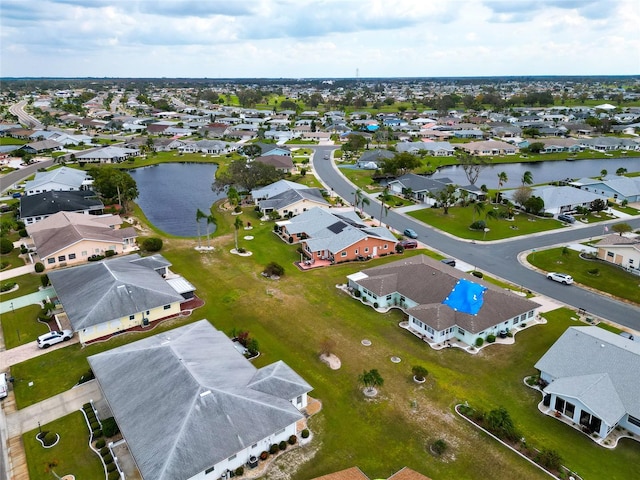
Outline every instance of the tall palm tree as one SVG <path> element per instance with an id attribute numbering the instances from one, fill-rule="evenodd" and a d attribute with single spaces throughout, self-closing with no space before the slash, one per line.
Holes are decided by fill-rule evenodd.
<path id="1" fill-rule="evenodd" d="M 243 222 L 239 216 L 237 216 L 234 223 L 235 233 L 235 246 L 237 252 L 238 250 L 238 233 L 239 229 L 243 227 Z"/>
<path id="2" fill-rule="evenodd" d="M 217 223 L 215 218 L 213 214 L 210 215 L 206 217 L 207 233 L 207 245 L 210 249 L 210 229 L 209 227 L 212 223 L 214 226 L 218 224 Z"/>
<path id="3" fill-rule="evenodd" d="M 498 173 L 498 190 L 496 194 L 496 198 L 495 203 L 498 203 L 499 194 L 502 186 L 508 181 L 508 177 L 506 172 L 502 171 L 503 172 Z"/>
<path id="4" fill-rule="evenodd" d="M 361 198 L 360 205 L 360 215 L 362 216 L 364 215 L 363 210 L 364 206 L 366 205 L 370 205 L 370 201 L 368 197 L 364 196 Z"/>
<path id="5" fill-rule="evenodd" d="M 481 214 L 485 211 L 486 206 L 484 202 L 476 202 L 473 204 L 473 208 L 472 223 L 475 222 L 476 214 L 479 216 Z"/>
<path id="6" fill-rule="evenodd" d="M 200 220 L 204 219 L 208 218 L 207 217 L 204 212 L 202 212 L 198 207 L 196 214 L 196 218 L 198 234 L 198 247 L 201 247 L 201 235 L 200 224 Z"/>
<path id="7" fill-rule="evenodd" d="M 522 176 L 521 181 L 523 186 L 533 184 L 533 177 L 532 172 L 528 171 L 525 171 Z"/>
<path id="8" fill-rule="evenodd" d="M 387 185 L 383 190 L 383 191 L 379 197 L 381 203 L 380 220 L 380 226 L 382 226 L 382 221 L 383 215 L 384 213 L 385 217 L 388 212 L 389 207 L 384 203 L 387 202 L 391 199 L 391 195 L 387 192 L 389 192 L 389 187 Z"/>
<path id="9" fill-rule="evenodd" d="M 361 189 L 357 189 L 354 193 L 354 211 L 357 211 L 359 205 L 361 200 L 363 197 L 363 193 Z"/>

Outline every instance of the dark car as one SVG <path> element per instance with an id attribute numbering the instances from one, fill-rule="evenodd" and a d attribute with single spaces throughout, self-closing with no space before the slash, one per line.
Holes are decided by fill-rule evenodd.
<path id="1" fill-rule="evenodd" d="M 418 247 L 418 243 L 416 240 L 412 240 L 406 239 L 408 240 L 403 240 L 397 243 L 399 245 L 405 249 L 413 249 Z"/>
<path id="2" fill-rule="evenodd" d="M 456 265 L 456 260 L 452 258 L 444 258 L 446 259 L 442 259 L 441 262 L 453 267 L 457 266 Z"/>
<path id="3" fill-rule="evenodd" d="M 404 230 L 403 234 L 408 237 L 412 239 L 416 239 L 418 238 L 418 234 L 412 229 L 410 228 L 408 228 Z"/>
<path id="4" fill-rule="evenodd" d="M 557 216 L 558 220 L 563 222 L 572 224 L 575 222 L 575 218 L 573 216 L 566 214 L 561 214 Z"/>

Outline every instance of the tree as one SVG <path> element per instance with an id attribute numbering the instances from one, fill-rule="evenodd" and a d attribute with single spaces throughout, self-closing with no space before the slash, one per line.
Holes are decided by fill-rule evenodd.
<path id="1" fill-rule="evenodd" d="M 227 198 L 231 205 L 235 206 L 239 204 L 240 197 L 238 192 L 237 189 L 232 186 L 230 186 L 227 191 Z"/>
<path id="2" fill-rule="evenodd" d="M 392 197 L 389 193 L 389 188 L 387 184 L 383 190 L 379 197 L 378 197 L 380 201 L 381 205 L 380 218 L 380 226 L 382 226 L 382 223 L 383 213 L 385 217 L 388 212 L 389 208 L 385 203 L 390 201 Z"/>
<path id="3" fill-rule="evenodd" d="M 373 393 L 376 387 L 381 387 L 384 383 L 384 381 L 377 369 L 373 369 L 368 371 L 364 371 L 358 378 L 360 384 L 364 385 L 366 393 Z"/>
<path id="4" fill-rule="evenodd" d="M 517 188 L 514 193 L 512 198 L 515 203 L 521 206 L 525 205 L 524 204 L 532 195 L 533 190 L 527 186 L 522 186 Z"/>
<path id="5" fill-rule="evenodd" d="M 532 142 L 527 149 L 530 153 L 539 153 L 545 148 L 545 144 L 541 142 Z"/>
<path id="6" fill-rule="evenodd" d="M 398 175 L 402 175 L 420 166 L 422 162 L 416 156 L 408 152 L 403 152 L 395 155 L 392 158 L 386 159 L 381 163 L 381 170 L 385 173 L 396 176 Z"/>
<path id="7" fill-rule="evenodd" d="M 428 370 L 424 367 L 420 365 L 417 365 L 412 367 L 412 372 L 417 381 L 423 381 L 428 374 Z"/>
<path id="8" fill-rule="evenodd" d="M 616 170 L 616 175 L 621 176 L 627 173 L 627 169 L 623 167 L 621 167 Z"/>
<path id="9" fill-rule="evenodd" d="M 198 247 L 202 246 L 201 245 L 201 235 L 200 224 L 200 220 L 205 219 L 207 218 L 206 214 L 203 212 L 198 208 L 196 212 L 196 217 L 198 236 Z"/>
<path id="10" fill-rule="evenodd" d="M 252 190 L 258 187 L 270 184 L 284 178 L 284 173 L 278 170 L 273 166 L 258 162 L 249 162 L 245 159 L 239 159 L 231 162 L 225 171 L 220 174 L 212 186 L 213 189 L 219 192 L 228 186 L 238 186 L 247 190 Z"/>
<path id="11" fill-rule="evenodd" d="M 626 223 L 619 223 L 612 226 L 611 229 L 615 232 L 622 236 L 623 233 L 627 233 L 632 231 L 633 230 L 630 224 Z"/>
<path id="12" fill-rule="evenodd" d="M 528 171 L 525 171 L 522 176 L 521 181 L 522 185 L 524 186 L 533 184 L 533 176 L 532 172 Z"/>
<path id="13" fill-rule="evenodd" d="M 476 213 L 479 217 L 485 210 L 486 204 L 483 202 L 475 202 L 473 205 L 472 222 L 475 222 Z"/>
<path id="14" fill-rule="evenodd" d="M 154 252 L 162 250 L 163 242 L 161 238 L 155 237 L 150 237 L 145 239 L 144 240 L 142 246 L 144 251 L 150 252 Z"/>
<path id="15" fill-rule="evenodd" d="M 363 215 L 363 211 L 364 205 L 370 205 L 370 201 L 369 199 L 364 193 L 361 189 L 357 189 L 354 193 L 354 211 L 357 210 L 358 206 L 360 206 L 360 215 L 362 216 Z"/>
<path id="16" fill-rule="evenodd" d="M 4 255 L 8 254 L 12 252 L 14 248 L 13 243 L 10 239 L 6 237 L 2 237 L 1 239 L 0 237 L 0 253 Z"/>
<path id="17" fill-rule="evenodd" d="M 544 203 L 543 199 L 537 196 L 532 196 L 525 201 L 523 205 L 527 211 L 535 215 L 541 212 L 544 208 Z"/>
<path id="18" fill-rule="evenodd" d="M 239 153 L 251 158 L 259 156 L 262 152 L 262 150 L 259 145 L 253 144 L 247 144 L 238 149 Z"/>
<path id="19" fill-rule="evenodd" d="M 206 221 L 207 229 L 206 227 L 207 235 L 207 246 L 210 247 L 210 225 L 217 225 L 217 222 L 213 213 L 206 217 Z"/>
<path id="20" fill-rule="evenodd" d="M 243 222 L 239 216 L 238 215 L 235 219 L 234 225 L 235 233 L 235 248 L 237 252 L 238 250 L 238 233 L 239 229 L 243 227 Z"/>
<path id="21" fill-rule="evenodd" d="M 507 410 L 503 407 L 498 407 L 500 408 L 492 410 L 485 416 L 485 422 L 488 430 L 497 435 L 498 437 L 514 441 L 515 440 L 519 440 L 521 436 L 514 424 Z"/>
<path id="22" fill-rule="evenodd" d="M 450 207 L 455 203 L 456 199 L 456 186 L 450 184 L 430 196 L 435 199 L 439 206 L 443 207 L 443 213 L 447 216 Z"/>
<path id="23" fill-rule="evenodd" d="M 116 201 L 121 205 L 123 211 L 126 211 L 127 202 L 136 199 L 139 194 L 136 182 L 128 172 L 109 166 L 105 166 L 97 168 L 89 169 L 89 173 L 94 180 L 93 187 L 100 195 L 105 203 L 112 203 Z"/>
<path id="24" fill-rule="evenodd" d="M 468 180 L 471 185 L 475 185 L 481 171 L 489 165 L 486 160 L 482 158 L 472 155 L 467 152 L 458 152 L 456 155 L 459 163 L 462 167 Z"/>
<path id="25" fill-rule="evenodd" d="M 605 210 L 607 207 L 607 203 L 602 199 L 597 199 L 591 202 L 591 211 L 598 212 Z"/>
<path id="26" fill-rule="evenodd" d="M 501 187 L 507 182 L 508 182 L 508 176 L 506 172 L 503 171 L 497 174 L 498 180 L 498 188 L 496 194 L 496 198 L 495 203 L 498 203 L 498 200 Z"/>
<path id="27" fill-rule="evenodd" d="M 600 173 L 601 177 L 600 177 L 601 179 L 605 177 L 608 173 L 609 172 L 605 169 L 602 169 Z"/>

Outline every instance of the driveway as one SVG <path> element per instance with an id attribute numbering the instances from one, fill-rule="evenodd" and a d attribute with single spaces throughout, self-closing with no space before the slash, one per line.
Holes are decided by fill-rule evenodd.
<path id="1" fill-rule="evenodd" d="M 38 348 L 35 342 L 31 342 L 11 349 L 0 352 L 0 371 L 4 371 L 11 366 L 22 362 L 45 354 L 48 352 L 69 346 L 74 344 L 79 343 L 79 335 L 74 335 L 71 340 L 65 342 L 61 342 L 46 349 Z"/>

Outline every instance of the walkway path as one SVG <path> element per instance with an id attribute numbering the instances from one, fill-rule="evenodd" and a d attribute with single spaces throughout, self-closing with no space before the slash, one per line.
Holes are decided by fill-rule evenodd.
<path id="1" fill-rule="evenodd" d="M 47 288 L 9 300 L 0 303 L 0 314 L 4 314 L 30 305 L 41 304 L 42 301 L 55 296 L 55 292 L 52 286 Z"/>
<path id="2" fill-rule="evenodd" d="M 0 273 L 0 281 L 4 281 L 10 278 L 13 278 L 34 272 L 34 264 L 29 264 L 25 265 L 6 270 Z"/>

